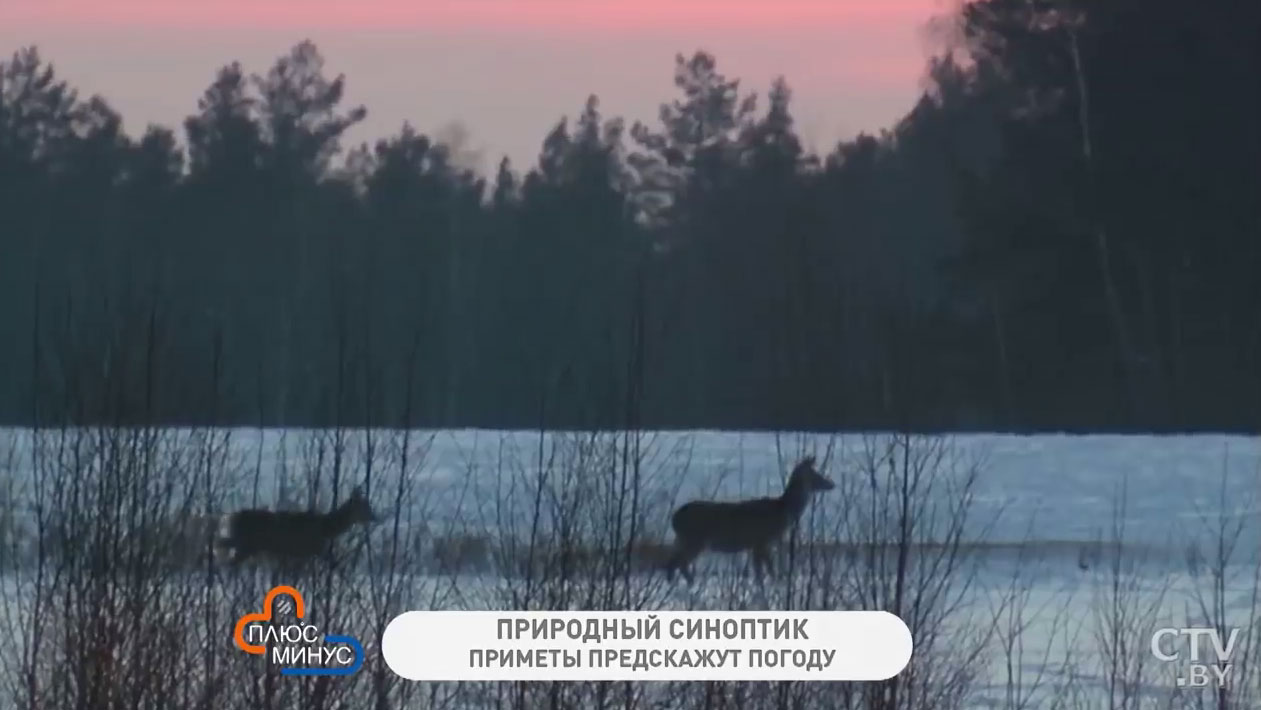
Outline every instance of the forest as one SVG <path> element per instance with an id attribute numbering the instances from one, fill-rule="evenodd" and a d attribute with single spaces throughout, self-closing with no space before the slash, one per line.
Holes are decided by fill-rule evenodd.
<path id="1" fill-rule="evenodd" d="M 703 50 L 679 54 L 655 123 L 633 123 L 601 113 L 599 90 L 542 138 L 537 163 L 478 174 L 453 159 L 453 149 L 405 124 L 397 134 L 357 147 L 343 138 L 371 110 L 343 101 L 346 78 L 332 71 L 313 42 L 300 41 L 259 75 L 230 61 L 211 78 L 180 127 L 153 126 L 133 137 L 105 97 L 82 97 L 33 46 L 17 49 L 0 69 L 0 423 L 38 427 L 90 423 L 259 426 L 1062 431 L 1255 431 L 1261 424 L 1261 80 L 1261 4 L 1220 0 L 971 0 L 954 17 L 956 30 L 928 65 L 921 99 L 896 125 L 816 154 L 805 150 L 794 126 L 790 77 L 758 91 L 725 74 L 718 58 Z"/>

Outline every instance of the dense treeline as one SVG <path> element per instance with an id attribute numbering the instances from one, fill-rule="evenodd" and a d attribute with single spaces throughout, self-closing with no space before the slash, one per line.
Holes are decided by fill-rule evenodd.
<path id="1" fill-rule="evenodd" d="M 343 103 L 343 78 L 328 75 L 315 45 L 301 42 L 260 76 L 231 63 L 216 75 L 179 131 L 154 126 L 135 139 L 104 99 L 80 99 L 32 47 L 18 51 L 0 67 L 0 416 L 13 423 L 134 420 L 232 424 L 744 428 L 1253 429 L 1261 413 L 1261 217 L 1259 213 L 1261 6 L 1236 2 L 982 0 L 962 7 L 956 39 L 929 68 L 929 87 L 913 110 L 891 130 L 843 143 L 824 156 L 807 153 L 794 131 L 789 84 L 777 81 L 764 96 L 751 93 L 704 52 L 676 59 L 674 97 L 650 126 L 602 116 L 596 98 L 544 137 L 537 164 L 522 172 L 504 161 L 494 176 L 472 174 L 443 145 L 409 127 L 370 146 L 344 147 L 340 139 L 366 112 Z"/>

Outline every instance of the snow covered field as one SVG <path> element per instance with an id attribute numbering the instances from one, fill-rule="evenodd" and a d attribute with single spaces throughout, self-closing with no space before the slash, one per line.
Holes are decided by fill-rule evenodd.
<path id="1" fill-rule="evenodd" d="M 983 526 L 990 541 L 1094 541 L 1111 523 L 1115 506 L 1122 504 L 1127 539 L 1136 543 L 1179 546 L 1189 532 L 1203 528 L 1204 519 L 1227 511 L 1256 521 L 1261 464 L 1261 438 L 1215 435 L 1177 436 L 979 435 L 948 436 L 955 465 L 979 465 L 972 519 Z M 868 447 L 882 444 L 881 434 L 808 435 L 700 431 L 643 434 L 643 489 L 648 499 L 683 500 L 694 497 L 733 498 L 778 494 L 789 466 L 802 454 L 818 453 L 828 474 L 836 478 L 858 475 Z M 411 456 L 407 469 L 415 503 L 423 508 L 431 527 L 470 522 L 492 502 L 489 498 L 512 492 L 513 479 L 533 474 L 581 446 L 588 435 L 560 434 L 541 437 L 537 432 L 413 431 L 407 437 Z M 329 469 L 335 447 L 340 447 L 343 485 L 362 480 L 372 459 L 377 490 L 391 486 L 400 473 L 399 452 L 403 435 L 398 432 L 346 432 L 338 443 L 330 432 L 240 430 L 218 433 L 230 437 L 224 460 L 224 510 L 253 503 L 274 506 L 277 498 L 288 499 L 290 507 L 303 507 L 313 459 L 322 456 L 319 466 Z M 31 466 L 31 433 L 0 429 L 0 469 L 16 487 L 19 508 Z"/>
<path id="2" fill-rule="evenodd" d="M 1257 608 L 1259 439 L 1229 436 L 1045 436 L 961 435 L 937 440 L 942 481 L 972 480 L 959 542 L 926 524 L 914 538 L 915 559 L 941 560 L 941 545 L 960 552 L 942 596 L 950 601 L 950 613 L 929 616 L 941 638 L 927 653 L 951 658 L 974 672 L 964 707 L 1086 707 L 1120 706 L 1119 694 L 1131 692 L 1147 699 L 1130 707 L 1181 707 L 1175 677 L 1186 668 L 1158 662 L 1150 653 L 1150 636 L 1159 627 L 1224 624 L 1248 631 Z M 172 432 L 171 452 L 189 450 L 185 468 L 213 459 L 214 512 L 250 505 L 305 507 L 310 501 L 327 508 L 333 471 L 343 492 L 370 475 L 373 505 L 387 517 L 396 514 L 409 548 L 430 556 L 436 539 L 498 540 L 539 525 L 554 531 L 566 511 L 578 511 L 578 534 L 596 538 L 620 493 L 634 489 L 639 537 L 666 543 L 668 512 L 674 505 L 695 497 L 727 499 L 778 494 L 787 468 L 802 454 L 817 454 L 826 473 L 838 481 L 838 494 L 816 500 L 808 537 L 835 548 L 840 570 L 816 584 L 854 585 L 881 576 L 871 570 L 853 573 L 858 512 L 881 492 L 890 438 L 883 435 L 818 435 L 706 432 L 647 433 L 631 443 L 620 435 L 509 433 L 475 431 L 393 432 L 234 431 L 216 433 Z M 639 570 L 634 597 L 649 608 L 777 607 L 791 597 L 795 604 L 820 604 L 814 590 L 798 600 L 781 580 L 762 590 L 741 575 L 739 561 L 702 557 L 706 577 L 696 589 L 665 586 L 658 575 Z M 395 613 L 411 608 L 508 608 L 523 583 L 472 566 L 430 574 L 411 572 L 395 597 Z M 34 446 L 29 431 L 0 430 L 0 473 L 10 485 L 3 496 L 11 521 L 29 521 L 40 475 L 60 447 Z M 946 509 L 965 489 L 942 484 L 923 491 L 926 510 Z M 4 587 L 6 604 L 21 603 L 22 572 L 9 572 Z M 1228 556 L 1217 559 L 1218 541 L 1235 542 Z M 235 593 L 222 596 L 226 614 L 239 601 Z"/>

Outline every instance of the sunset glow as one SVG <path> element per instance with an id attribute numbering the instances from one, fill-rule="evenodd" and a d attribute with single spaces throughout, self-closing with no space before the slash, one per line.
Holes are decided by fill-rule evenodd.
<path id="1" fill-rule="evenodd" d="M 819 25 L 904 23 L 922 19 L 931 3 L 924 0 L 784 0 L 773 2 L 746 0 L 426 0 L 220 0 L 212 3 L 168 0 L 40 0 L 40 2 L 0 3 L 0 24 L 48 23 L 137 26 L 268 27 L 340 27 L 362 29 L 439 28 L 488 28 L 513 29 L 601 28 L 623 30 L 709 28 L 811 28 Z"/>
<path id="2" fill-rule="evenodd" d="M 794 113 L 804 140 L 821 148 L 861 130 L 875 131 L 892 124 L 914 104 L 926 60 L 925 27 L 933 17 L 948 12 L 958 0 L 111 0 L 0 0 L 0 52 L 5 58 L 20 47 L 34 45 L 84 95 L 100 93 L 124 114 L 128 131 L 139 132 L 149 122 L 177 127 L 196 107 L 196 97 L 223 64 L 238 60 L 249 72 L 263 71 L 298 40 L 313 39 L 326 57 L 329 74 L 346 73 L 349 102 L 366 104 L 369 118 L 351 134 L 355 140 L 387 136 L 406 121 L 430 131 L 458 122 L 490 165 L 503 153 L 524 166 L 536 159 L 540 140 L 559 118 L 580 108 L 589 94 L 597 93 L 607 114 L 652 121 L 661 102 L 671 97 L 674 54 L 706 50 L 717 56 L 724 75 L 739 77 L 747 90 L 765 91 L 776 76 L 786 76 L 794 90 Z"/>

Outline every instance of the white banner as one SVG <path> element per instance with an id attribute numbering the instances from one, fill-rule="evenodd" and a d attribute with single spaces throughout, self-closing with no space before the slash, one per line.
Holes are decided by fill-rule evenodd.
<path id="1" fill-rule="evenodd" d="M 892 613 L 872 611 L 790 612 L 758 611 L 565 612 L 411 611 L 394 618 L 384 632 L 380 647 L 386 662 L 397 675 L 416 681 L 553 681 L 642 680 L 651 681 L 794 680 L 847 681 L 884 680 L 901 672 L 912 655 L 912 637 L 905 623 Z"/>

